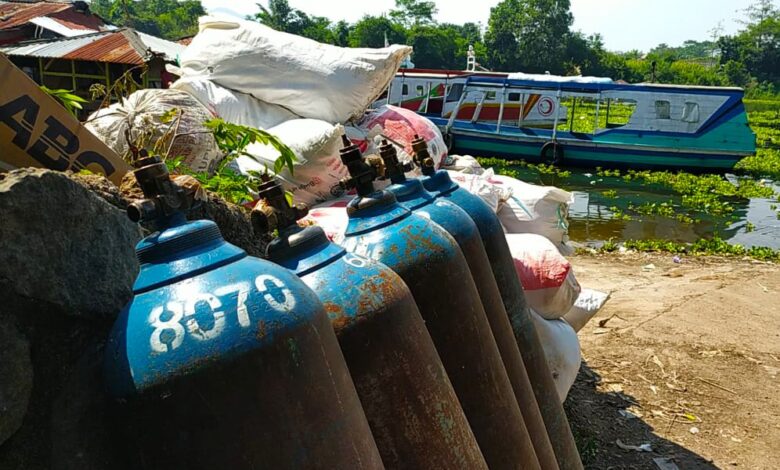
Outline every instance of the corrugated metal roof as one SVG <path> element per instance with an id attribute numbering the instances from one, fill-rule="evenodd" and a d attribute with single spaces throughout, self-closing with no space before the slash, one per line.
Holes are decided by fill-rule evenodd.
<path id="1" fill-rule="evenodd" d="M 85 45 L 62 56 L 63 58 L 68 59 L 101 62 L 132 64 L 140 65 L 148 60 L 148 55 L 143 47 L 134 47 L 124 29 L 116 32 L 110 32 L 97 40 Z"/>
<path id="2" fill-rule="evenodd" d="M 61 3 L 42 3 L 26 4 L 10 2 L 8 3 L 0 3 L 0 30 L 10 29 L 25 25 L 33 18 L 40 17 L 44 17 L 73 7 L 73 4 Z"/>
<path id="3" fill-rule="evenodd" d="M 97 33 L 93 34 L 72 38 L 66 38 L 51 40 L 27 41 L 8 46 L 3 46 L 0 50 L 8 55 L 25 56 L 52 58 L 60 58 L 71 52 L 87 45 L 100 39 L 103 35 L 112 33 Z"/>
<path id="4" fill-rule="evenodd" d="M 100 17 L 92 13 L 81 12 L 74 7 L 69 9 L 63 10 L 48 16 L 71 30 L 85 30 L 100 31 L 106 29 L 106 24 Z"/>
<path id="5" fill-rule="evenodd" d="M 0 51 L 8 55 L 68 59 L 101 62 L 132 64 L 138 65 L 148 61 L 151 57 L 150 53 L 160 55 L 166 60 L 174 60 L 184 47 L 178 44 L 125 28 L 68 38 L 25 42 L 9 46 L 0 47 Z"/>
<path id="6" fill-rule="evenodd" d="M 30 20 L 29 22 L 36 25 L 65 37 L 73 37 L 96 32 L 99 30 L 93 30 L 81 28 L 76 29 L 66 26 L 52 17 L 38 17 Z"/>
<path id="7" fill-rule="evenodd" d="M 139 31 L 135 31 L 146 46 L 151 49 L 154 53 L 163 55 L 166 60 L 171 61 L 176 61 L 187 45 L 185 45 L 170 41 L 147 34 Z"/>

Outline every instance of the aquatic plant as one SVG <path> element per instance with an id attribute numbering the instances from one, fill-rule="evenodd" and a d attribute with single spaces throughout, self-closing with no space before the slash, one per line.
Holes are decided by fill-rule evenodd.
<path id="1" fill-rule="evenodd" d="M 717 236 L 709 239 L 703 238 L 693 243 L 682 243 L 666 240 L 653 239 L 643 240 L 626 240 L 621 244 L 625 249 L 643 252 L 658 252 L 674 254 L 685 254 L 691 256 L 717 256 L 746 257 L 758 260 L 775 262 L 780 261 L 780 251 L 769 247 L 751 247 L 747 248 L 738 244 L 731 244 Z M 596 251 L 603 252 L 612 252 L 617 250 L 614 241 L 610 240 Z"/>

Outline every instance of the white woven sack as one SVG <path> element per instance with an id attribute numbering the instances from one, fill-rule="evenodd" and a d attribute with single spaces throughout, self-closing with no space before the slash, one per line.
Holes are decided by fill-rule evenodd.
<path id="1" fill-rule="evenodd" d="M 576 333 L 572 327 L 562 319 L 552 320 L 545 320 L 531 309 L 531 314 L 533 322 L 543 347 L 544 352 L 556 386 L 560 401 L 564 402 L 576 378 L 581 362 L 581 351 L 579 341 Z"/>
<path id="2" fill-rule="evenodd" d="M 129 154 L 129 146 L 126 136 L 128 130 L 132 142 L 137 145 L 139 136 L 146 133 L 152 133 L 152 137 L 148 142 L 153 143 L 173 127 L 177 135 L 169 149 L 164 149 L 168 155 L 183 158 L 183 164 L 197 172 L 212 172 L 222 156 L 210 131 L 204 127 L 204 122 L 212 118 L 208 110 L 189 94 L 180 90 L 160 89 L 146 89 L 135 92 L 120 102 L 99 110 L 92 114 L 84 125 L 123 158 Z M 181 116 L 178 123 L 174 121 L 167 123 L 161 122 L 161 117 L 175 109 Z"/>
<path id="3" fill-rule="evenodd" d="M 289 120 L 299 118 L 294 113 L 281 106 L 262 102 L 251 95 L 234 91 L 220 86 L 205 78 L 181 78 L 172 84 L 171 88 L 187 92 L 195 98 L 215 116 L 220 118 L 229 123 L 246 126 L 258 129 L 267 129 L 278 125 Z"/>
<path id="4" fill-rule="evenodd" d="M 180 56 L 181 71 L 184 77 L 203 76 L 226 88 L 250 94 L 264 102 L 280 105 L 303 117 L 323 120 L 333 123 L 342 123 L 361 116 L 390 83 L 403 60 L 411 53 L 411 47 L 396 45 L 381 49 L 345 48 L 323 44 L 299 36 L 277 31 L 256 22 L 206 16 L 199 19 L 200 31 Z"/>

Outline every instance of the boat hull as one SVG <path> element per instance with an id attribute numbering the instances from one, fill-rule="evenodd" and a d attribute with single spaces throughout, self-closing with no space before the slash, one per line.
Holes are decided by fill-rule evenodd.
<path id="1" fill-rule="evenodd" d="M 598 167 L 645 169 L 679 169 L 699 171 L 730 171 L 743 156 L 712 153 L 703 154 L 678 150 L 642 150 L 634 148 L 606 147 L 589 147 L 580 145 L 561 143 L 564 156 L 560 164 L 567 166 Z M 524 160 L 530 162 L 542 162 L 541 151 L 545 141 L 523 141 L 490 137 L 469 135 L 452 132 L 452 153 L 478 156 L 499 157 L 508 160 Z"/>
<path id="2" fill-rule="evenodd" d="M 610 136 L 595 137 L 591 135 L 558 132 L 557 141 L 564 154 L 559 164 L 565 166 L 624 168 L 639 169 L 663 169 L 720 172 L 733 169 L 737 162 L 751 153 L 748 149 L 733 148 L 725 151 L 705 145 L 699 140 L 678 137 L 663 139 L 655 136 L 624 133 L 614 133 Z M 544 129 L 506 130 L 502 127 L 502 133 L 495 132 L 495 127 L 479 123 L 471 124 L 457 122 L 449 131 L 451 142 L 450 149 L 452 153 L 501 158 L 508 160 L 524 160 L 530 162 L 543 162 L 542 147 L 552 140 L 552 130 Z M 446 130 L 447 120 L 432 118 L 442 130 Z M 644 140 L 641 145 L 633 140 Z M 487 131 L 488 126 L 494 131 Z"/>

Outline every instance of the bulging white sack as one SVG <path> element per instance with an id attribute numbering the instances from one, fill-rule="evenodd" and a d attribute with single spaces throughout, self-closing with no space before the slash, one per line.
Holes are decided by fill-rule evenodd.
<path id="1" fill-rule="evenodd" d="M 603 306 L 609 298 L 611 294 L 589 289 L 583 289 L 573 306 L 566 314 L 563 318 L 577 333 L 594 317 Z"/>
<path id="2" fill-rule="evenodd" d="M 559 397 L 561 402 L 565 401 L 567 395 L 576 378 L 581 362 L 581 350 L 577 335 L 573 328 L 562 319 L 554 320 L 546 320 L 531 310 L 533 322 L 543 347 L 544 353 L 553 377 Z"/>
<path id="3" fill-rule="evenodd" d="M 477 159 L 469 155 L 449 155 L 444 162 L 443 168 L 448 170 L 470 174 L 474 174 L 478 175 L 483 173 L 485 171 Z"/>
<path id="4" fill-rule="evenodd" d="M 180 79 L 172 84 L 170 88 L 187 92 L 196 99 L 216 117 L 220 118 L 229 123 L 246 126 L 258 129 L 267 129 L 278 125 L 289 120 L 299 117 L 282 106 L 262 102 L 251 95 L 230 90 L 220 86 L 207 79 L 194 77 Z"/>
<path id="5" fill-rule="evenodd" d="M 85 126 L 118 154 L 126 159 L 129 154 L 129 146 L 126 136 L 127 130 L 134 145 L 138 145 L 140 136 L 147 134 L 152 136 L 147 140 L 149 148 L 170 129 L 174 128 L 177 135 L 169 149 L 164 149 L 171 157 L 182 157 L 184 165 L 197 172 L 212 172 L 222 156 L 210 131 L 204 126 L 204 122 L 213 117 L 200 102 L 184 91 L 165 89 L 146 89 L 135 92 L 120 102 L 99 110 L 92 114 L 85 123 Z M 167 123 L 162 123 L 161 118 L 175 109 L 180 117 L 178 125 L 175 120 Z"/>
<path id="6" fill-rule="evenodd" d="M 559 188 L 548 186 L 537 186 L 509 177 L 497 174 L 492 180 L 497 184 L 512 191 L 512 196 L 508 198 L 506 205 L 499 210 L 498 215 L 506 233 L 533 233 L 545 236 L 554 243 L 559 250 L 566 254 L 570 254 L 571 250 L 566 244 L 568 240 L 568 209 L 574 200 L 572 194 Z"/>
<path id="7" fill-rule="evenodd" d="M 498 211 L 501 206 L 511 195 L 511 191 L 496 184 L 491 180 L 495 176 L 492 169 L 488 169 L 480 174 L 471 174 L 464 172 L 448 171 L 451 179 L 460 186 L 471 193 L 480 197 L 494 212 Z"/>
<path id="8" fill-rule="evenodd" d="M 549 320 L 561 318 L 572 309 L 581 292 L 581 288 L 574 275 L 571 265 L 550 240 L 540 235 L 532 234 L 507 234 L 506 236 L 517 274 L 525 292 L 525 296 L 529 306 L 544 318 Z"/>
<path id="9" fill-rule="evenodd" d="M 303 117 L 323 120 L 333 123 L 342 123 L 361 116 L 389 84 L 403 60 L 411 53 L 411 47 L 396 45 L 381 49 L 352 49 L 323 44 L 299 36 L 277 31 L 255 22 L 205 16 L 199 19 L 200 31 L 181 55 L 180 60 L 183 77 L 202 76 L 224 87 L 250 94 L 264 102 L 281 105 Z"/>
<path id="10" fill-rule="evenodd" d="M 340 196 L 344 193 L 338 185 L 339 181 L 348 176 L 348 171 L 340 160 L 341 136 L 345 129 L 340 125 L 332 125 L 324 121 L 308 119 L 294 119 L 269 129 L 268 132 L 276 136 L 291 149 L 297 158 L 292 175 L 287 169 L 277 175 L 285 189 L 293 194 L 294 201 L 311 207 Z M 270 145 L 255 143 L 247 147 L 246 152 L 252 156 L 241 156 L 233 162 L 234 166 L 243 173 L 268 169 L 271 174 L 275 163 L 280 156 L 279 152 Z"/>

